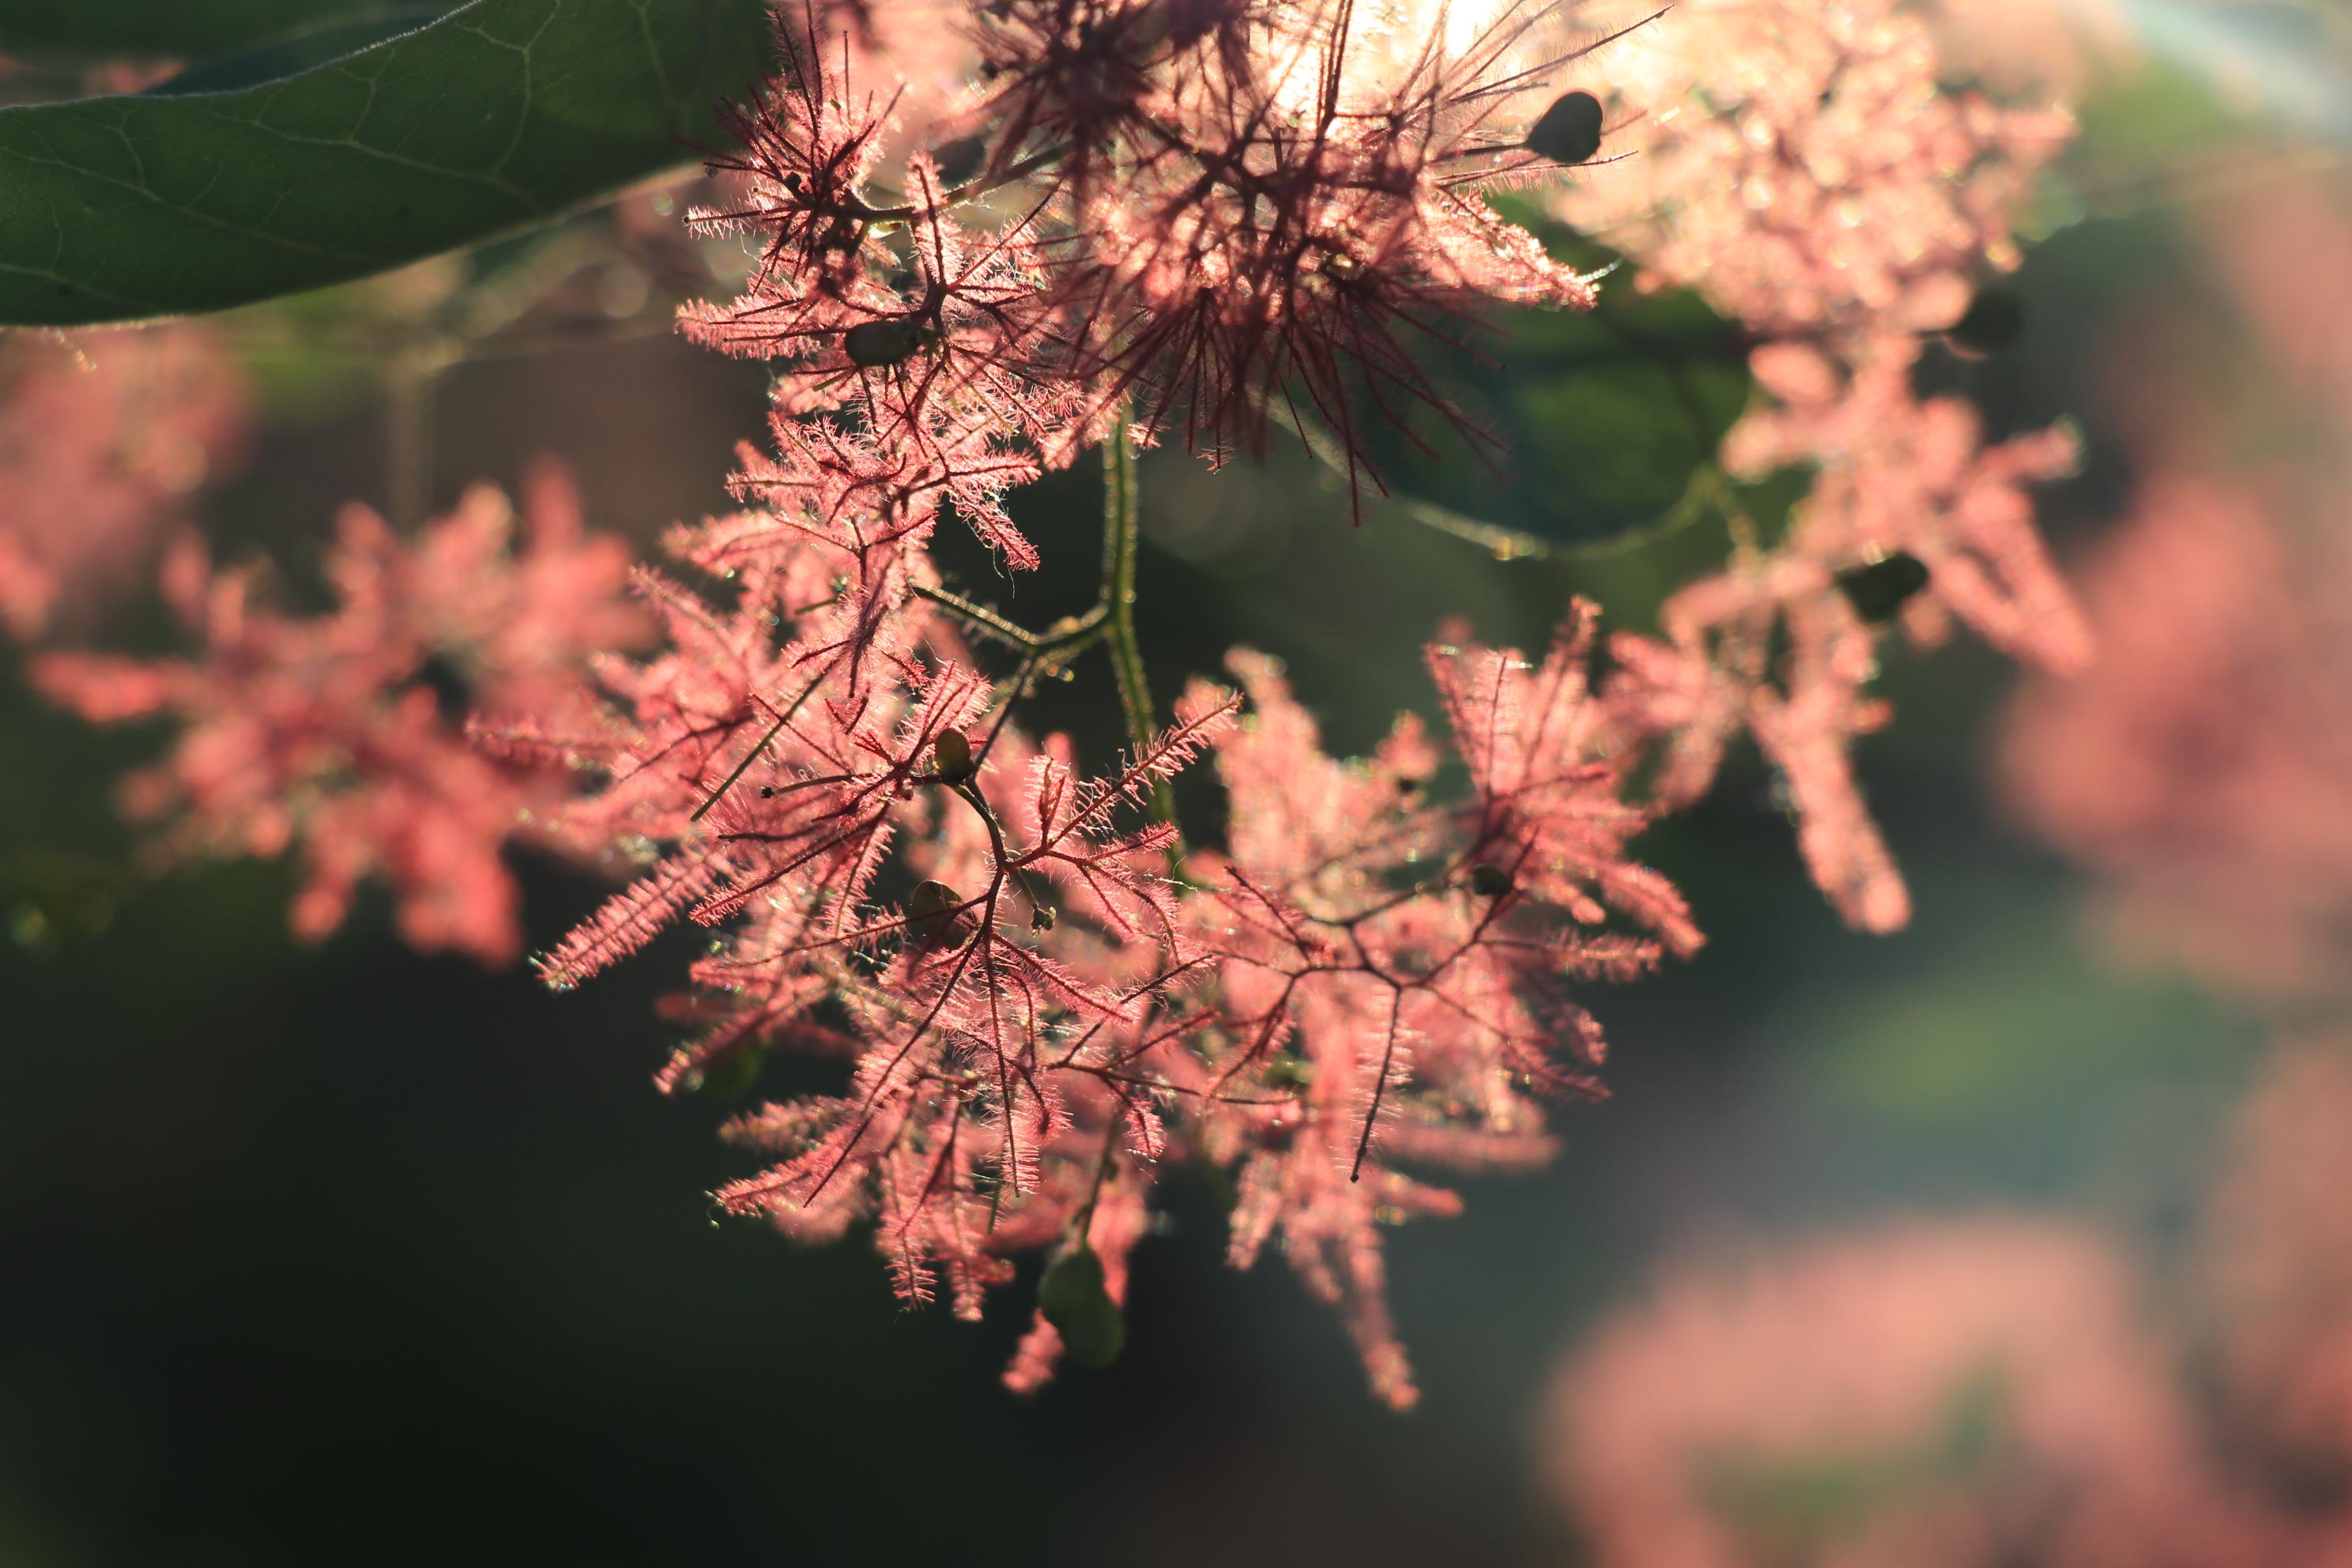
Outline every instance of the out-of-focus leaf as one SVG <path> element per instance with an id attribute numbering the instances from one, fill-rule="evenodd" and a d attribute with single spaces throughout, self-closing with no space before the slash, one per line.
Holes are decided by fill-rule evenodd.
<path id="1" fill-rule="evenodd" d="M 714 142 L 717 102 L 746 89 L 766 64 L 764 11 L 756 0 L 477 0 L 428 26 L 282 80 L 230 93 L 108 98 L 0 110 L 0 324 L 71 325 L 226 308 L 345 280 L 529 226 L 690 160 L 690 146 Z"/>
<path id="2" fill-rule="evenodd" d="M 232 91 L 284 79 L 416 30 L 437 19 L 448 7 L 442 5 L 411 5 L 362 17 L 332 21 L 190 67 L 144 90 L 147 97 L 169 97 Z"/>
<path id="3" fill-rule="evenodd" d="M 323 25 L 366 21 L 410 5 L 385 4 L 383 0 L 10 0 L 0 11 L 0 52 L 106 56 L 204 58 L 247 47 Z M 457 0 L 441 0 L 430 9 L 449 11 Z"/>
<path id="4" fill-rule="evenodd" d="M 1413 432 L 1427 450 L 1399 440 L 1375 456 L 1376 464 L 1402 503 L 1450 519 L 1450 526 L 1507 554 L 1593 546 L 1692 519 L 1715 448 L 1748 402 L 1750 382 L 1741 334 L 1692 293 L 1643 290 L 1622 273 L 1603 280 L 1600 304 L 1591 312 L 1512 310 L 1500 319 L 1490 363 L 1452 351 L 1441 356 L 1435 377 L 1474 425 L 1496 439 L 1491 450 L 1460 435 L 1433 412 L 1415 416 Z M 1580 264 L 1606 264 L 1605 254 L 1560 240 Z"/>
<path id="5" fill-rule="evenodd" d="M 1061 1335 L 1066 1354 L 1077 1365 L 1091 1369 L 1106 1368 L 1118 1358 L 1125 1342 L 1124 1313 L 1108 1291 L 1104 1268 L 1097 1253 L 1084 1245 L 1054 1259 L 1041 1279 L 1038 1293 L 1039 1310 Z"/>

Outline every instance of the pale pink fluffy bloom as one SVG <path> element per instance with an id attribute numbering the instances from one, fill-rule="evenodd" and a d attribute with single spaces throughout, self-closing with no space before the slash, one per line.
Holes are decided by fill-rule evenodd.
<path id="1" fill-rule="evenodd" d="M 2352 921 L 2352 558 L 2337 533 L 2291 534 L 2263 491 L 2245 483 L 2163 470 L 2144 483 L 2133 514 L 2085 564 L 2084 586 L 2102 647 L 2096 664 L 2074 681 L 2037 681 L 2020 695 L 2004 734 L 2000 770 L 2011 804 L 2036 831 L 2096 873 L 2104 923 L 2130 949 L 2179 958 L 2236 984 L 2289 992 L 2340 984 Z"/>
<path id="2" fill-rule="evenodd" d="M 2130 1268 L 2101 1238 L 2060 1224 L 1990 1216 L 1954 1222 L 1915 1221 L 1735 1262 L 1693 1258 L 1669 1268 L 1651 1300 L 1612 1317 L 1560 1372 L 1552 1403 L 1550 1479 L 1591 1537 L 1602 1568 L 1975 1568 L 2028 1561 L 2052 1568 L 2148 1568 L 2245 1563 L 2259 1539 L 2241 1527 L 2207 1472 L 2160 1356 L 2137 1328 Z"/>
<path id="3" fill-rule="evenodd" d="M 2073 133 L 2070 117 L 2053 109 L 2002 107 L 1978 91 L 1949 91 L 1930 19 L 1892 0 L 1687 0 L 1612 46 L 1604 58 L 1609 131 L 1602 156 L 1626 155 L 1586 172 L 1554 200 L 1555 214 L 1632 257 L 1654 282 L 1696 289 L 1726 313 L 1769 333 L 1818 331 L 1943 308 L 1957 283 L 1986 263 L 2005 270 L 2018 260 L 2010 218 L 2040 170 Z"/>
<path id="4" fill-rule="evenodd" d="M 1856 346 L 1850 372 L 1812 348 L 1790 343 L 1766 346 L 1752 356 L 1758 382 L 1774 401 L 1753 409 L 1725 438 L 1721 462 L 1734 477 L 1755 479 L 1787 467 L 1813 466 L 1817 480 L 1795 514 L 1786 549 L 1838 571 L 1905 552 L 1929 569 L 1927 592 L 1906 606 L 1906 626 L 1921 640 L 1939 640 L 1947 611 L 2010 655 L 2063 672 L 2078 668 L 2089 655 L 2089 637 L 2077 606 L 2040 538 L 2027 486 L 2067 477 L 2079 460 L 2079 443 L 2063 426 L 1988 445 L 1977 412 L 1956 397 L 1918 398 L 1910 387 L 1918 340 L 1887 333 Z"/>
<path id="5" fill-rule="evenodd" d="M 2267 357 L 2326 421 L 2339 446 L 2352 437 L 2352 293 L 2342 281 L 2352 275 L 2352 205 L 2340 183 L 2294 182 L 2232 197 L 2200 226 L 2201 239 Z M 2340 471 L 2329 479 L 2341 484 Z"/>
<path id="6" fill-rule="evenodd" d="M 56 615 L 79 620 L 144 575 L 162 529 L 184 510 L 191 492 L 235 461 L 244 443 L 248 414 L 243 380 L 211 332 L 195 326 L 173 326 L 89 334 L 69 344 L 17 334 L 0 346 L 0 627 L 22 639 L 38 637 Z"/>
<path id="7" fill-rule="evenodd" d="M 1685 805 L 1709 787 L 1732 737 L 1746 729 L 1780 775 L 1809 871 L 1851 925 L 1878 932 L 1906 925 L 1911 906 L 1900 875 L 1865 805 L 1853 771 L 1853 742 L 1886 723 L 1889 709 L 1868 690 L 1878 671 L 1879 631 L 1865 619 L 1843 584 L 1890 563 L 1915 563 L 1924 582 L 1899 607 L 1913 639 L 1939 642 L 1955 616 L 2004 651 L 2056 670 L 2074 670 L 2087 658 L 2091 640 L 2080 611 L 2041 541 L 2026 486 L 2072 471 L 2077 445 L 2063 427 L 1987 446 L 1973 409 L 1951 398 L 1917 399 L 1909 385 L 1916 342 L 1889 335 L 1862 342 L 1853 370 L 1810 345 L 1780 342 L 1755 351 L 1757 379 L 1775 401 L 1754 408 L 1726 438 L 1721 461 L 1731 475 L 1754 479 L 1791 465 L 1814 468 L 1812 489 L 1797 504 L 1783 539 L 1768 550 L 1741 547 L 1724 572 L 1677 590 L 1660 611 L 1661 637 L 1619 634 L 1609 698 L 1628 743 L 1655 747 L 1663 762 L 1657 789 L 1669 805 Z"/>
<path id="8" fill-rule="evenodd" d="M 1931 12 L 1943 55 L 1953 68 L 1965 68 L 1999 88 L 2013 93 L 2056 92 L 2075 100 L 2102 80 L 2136 72 L 2146 64 L 2131 0 L 1947 0 Z"/>
<path id="9" fill-rule="evenodd" d="M 331 614 L 304 618 L 254 603 L 252 573 L 215 570 L 194 542 L 184 542 L 165 563 L 164 592 L 202 649 L 192 658 L 155 660 L 64 652 L 43 655 L 31 668 L 37 688 L 96 722 L 169 716 L 182 727 L 169 756 L 125 781 L 123 801 L 131 816 L 166 825 L 155 850 L 167 862 L 202 853 L 270 857 L 299 848 L 302 875 L 289 917 L 299 937 L 318 941 L 340 925 L 362 880 L 391 884 L 402 936 L 422 951 L 459 951 L 495 963 L 520 952 L 515 889 L 500 848 L 569 793 L 563 772 L 492 758 L 466 740 L 461 706 L 469 695 L 495 712 L 514 705 L 548 711 L 590 651 L 642 641 L 644 622 L 618 599 L 628 554 L 615 539 L 583 539 L 567 482 L 544 472 L 534 480 L 522 547 L 512 550 L 516 514 L 497 489 L 478 485 L 410 547 L 362 506 L 345 510 L 325 566 L 339 604 Z"/>
<path id="10" fill-rule="evenodd" d="M 2299 1473 L 2352 1474 L 2352 1047 L 2340 1038 L 2285 1046 L 2273 1056 L 2239 1112 L 2224 1168 L 2206 1210 L 2200 1270 L 2226 1406 L 2233 1426 L 2268 1456 Z"/>

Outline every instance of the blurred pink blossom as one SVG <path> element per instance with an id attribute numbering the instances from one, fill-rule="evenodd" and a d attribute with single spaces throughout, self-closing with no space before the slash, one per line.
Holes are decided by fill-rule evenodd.
<path id="1" fill-rule="evenodd" d="M 248 412 L 243 379 L 211 331 L 190 324 L 87 334 L 70 344 L 16 333 L 0 346 L 0 627 L 23 640 L 39 637 L 56 616 L 79 623 L 144 575 L 164 525 L 182 513 L 192 492 L 235 463 L 243 448 Z"/>
<path id="2" fill-rule="evenodd" d="M 1983 265 L 2010 269 L 2018 260 L 2010 218 L 2040 171 L 2072 135 L 2071 117 L 2054 107 L 2001 105 L 1979 90 L 1948 90 L 1931 13 L 1890 0 L 1685 0 L 1610 46 L 1605 59 L 1607 128 L 1602 163 L 1583 173 L 1553 200 L 1556 216 L 1633 258 L 1652 283 L 1696 289 L 1722 310 L 1769 337 L 1897 321 L 1915 326 L 1945 325 L 1967 299 L 1967 279 Z M 1629 21 L 1656 6 L 1621 6 Z"/>
<path id="3" fill-rule="evenodd" d="M 1602 1568 L 1968 1568 L 2030 1562 L 2050 1568 L 2199 1568 L 2263 1560 L 2270 1537 L 2237 1512 L 2204 1464 L 2189 1412 L 2173 1391 L 2163 1355 L 2137 1326 L 2134 1275 L 2126 1258 L 2097 1236 L 2055 1222 L 1990 1216 L 1949 1222 L 1913 1221 L 1734 1261 L 1691 1258 L 1668 1268 L 1649 1300 L 1612 1317 L 1560 1372 L 1551 1405 L 1549 1478 L 1590 1536 Z"/>
<path id="4" fill-rule="evenodd" d="M 2293 532 L 2262 486 L 2162 468 L 2144 481 L 2132 515 L 2085 563 L 2083 580 L 2101 651 L 2094 667 L 2071 681 L 2035 681 L 2020 694 L 2003 736 L 2000 767 L 2010 801 L 2030 826 L 2095 872 L 2102 922 L 2128 948 L 2182 959 L 2230 984 L 2287 991 L 2340 987 L 2352 926 L 2352 554 L 2341 531 Z"/>
<path id="5" fill-rule="evenodd" d="M 182 541 L 164 563 L 164 595 L 202 647 L 194 658 L 156 660 L 62 651 L 40 656 L 30 673 L 40 690 L 99 723 L 168 716 L 181 727 L 169 756 L 125 781 L 123 801 L 131 816 L 166 825 L 154 847 L 166 861 L 201 853 L 272 857 L 299 847 L 303 872 L 290 916 L 298 936 L 317 941 L 341 924 L 359 882 L 379 877 L 394 888 L 401 933 L 421 951 L 457 950 L 496 963 L 520 950 L 514 886 L 500 848 L 563 799 L 570 786 L 563 772 L 491 758 L 466 740 L 464 707 L 546 711 L 576 688 L 579 666 L 592 652 L 642 643 L 644 619 L 618 598 L 628 554 L 618 540 L 583 536 L 575 496 L 562 475 L 542 469 L 528 487 L 519 550 L 514 510 L 496 489 L 478 485 L 408 546 L 363 506 L 345 510 L 325 566 L 338 606 L 323 616 L 297 616 L 255 603 L 256 572 L 216 570 L 194 541 Z"/>

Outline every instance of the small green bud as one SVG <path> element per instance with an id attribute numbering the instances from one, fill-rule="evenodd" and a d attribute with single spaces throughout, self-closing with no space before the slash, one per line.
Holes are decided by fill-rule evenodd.
<path id="1" fill-rule="evenodd" d="M 1101 1258 L 1091 1247 L 1082 1245 L 1056 1258 L 1045 1270 L 1038 1289 L 1038 1310 L 1060 1335 L 1066 1352 L 1076 1365 L 1098 1370 L 1116 1362 L 1123 1348 L 1125 1336 L 1123 1312 L 1108 1293 Z"/>
<path id="2" fill-rule="evenodd" d="M 1597 153 L 1601 141 L 1603 112 L 1600 101 L 1591 94 L 1578 89 L 1557 98 L 1529 131 L 1522 145 L 1544 158 L 1564 165 L 1582 164 Z"/>
<path id="3" fill-rule="evenodd" d="M 915 353 L 931 335 L 922 322 L 906 317 L 864 322 L 845 331 L 842 340 L 843 347 L 852 363 L 862 367 L 879 367 L 901 363 Z"/>
<path id="4" fill-rule="evenodd" d="M 961 784 L 971 778 L 974 771 L 974 759 L 970 739 L 962 731 L 951 729 L 941 731 L 935 740 L 933 751 L 933 769 L 940 779 L 949 784 Z"/>
<path id="5" fill-rule="evenodd" d="M 762 1052 L 748 1047 L 710 1061 L 689 1076 L 685 1086 L 696 1097 L 719 1104 L 732 1103 L 747 1093 L 757 1080 L 763 1064 Z"/>
<path id="6" fill-rule="evenodd" d="M 979 924 L 971 910 L 959 907 L 966 901 L 950 887 L 937 880 L 926 880 L 915 887 L 907 902 L 908 928 L 912 941 L 926 947 L 959 947 L 975 932 Z"/>
<path id="7" fill-rule="evenodd" d="M 1300 1089 L 1312 1083 L 1315 1074 L 1314 1063 L 1303 1058 L 1286 1054 L 1278 1054 L 1269 1058 L 1263 1070 L 1263 1081 L 1270 1088 L 1280 1089 Z"/>
<path id="8" fill-rule="evenodd" d="M 1470 868 L 1470 884 L 1473 890 L 1480 896 L 1491 899 L 1498 898 L 1511 890 L 1513 883 L 1510 874 L 1499 866 L 1490 862 L 1478 862 Z"/>
<path id="9" fill-rule="evenodd" d="M 1894 617 L 1904 603 L 1927 585 L 1929 568 L 1916 557 L 1906 552 L 1895 552 L 1882 559 L 1839 573 L 1834 580 L 1859 616 L 1870 624 L 1882 624 Z"/>

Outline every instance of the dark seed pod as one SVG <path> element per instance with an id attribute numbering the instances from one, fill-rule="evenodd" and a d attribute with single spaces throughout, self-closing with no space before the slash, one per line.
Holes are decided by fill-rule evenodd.
<path id="1" fill-rule="evenodd" d="M 1499 866 L 1490 862 L 1479 862 L 1472 867 L 1470 872 L 1470 886 L 1479 895 L 1489 899 L 1497 898 L 1511 890 L 1513 883 L 1510 874 Z"/>
<path id="2" fill-rule="evenodd" d="M 1604 113 L 1599 100 L 1590 93 L 1576 89 L 1557 98 L 1529 131 L 1522 145 L 1542 157 L 1563 165 L 1581 164 L 1593 157 L 1600 148 Z"/>
<path id="3" fill-rule="evenodd" d="M 1044 1274 L 1038 1289 L 1038 1310 L 1058 1332 L 1067 1354 L 1076 1364 L 1091 1369 L 1104 1368 L 1116 1361 L 1123 1349 L 1125 1334 L 1122 1309 L 1109 1297 L 1102 1261 L 1093 1248 L 1082 1245 L 1053 1260 Z"/>
<path id="4" fill-rule="evenodd" d="M 1946 330 L 1945 336 L 1954 347 L 1967 353 L 1988 355 L 2011 346 L 2022 337 L 2026 324 L 2026 312 L 2021 300 L 2011 289 L 1989 287 L 1978 292 L 1960 319 Z"/>
<path id="5" fill-rule="evenodd" d="M 852 363 L 862 367 L 880 367 L 901 363 L 920 349 L 929 335 L 925 327 L 915 320 L 902 318 L 863 322 L 843 332 L 843 347 Z"/>
<path id="6" fill-rule="evenodd" d="M 1864 621 L 1881 625 L 1893 617 L 1906 601 L 1927 585 L 1930 574 L 1926 563 L 1906 552 L 1895 552 L 1882 559 L 1839 573 L 1834 581 Z"/>
<path id="7" fill-rule="evenodd" d="M 933 879 L 918 884 L 907 901 L 908 929 L 912 942 L 926 947 L 953 948 L 961 945 L 977 931 L 979 922 L 972 910 L 961 907 L 965 901 L 951 887 Z"/>
<path id="8" fill-rule="evenodd" d="M 950 784 L 960 784 L 971 778 L 974 772 L 974 758 L 969 737 L 962 731 L 951 729 L 943 731 L 936 737 L 933 751 L 933 769 L 940 780 Z"/>

